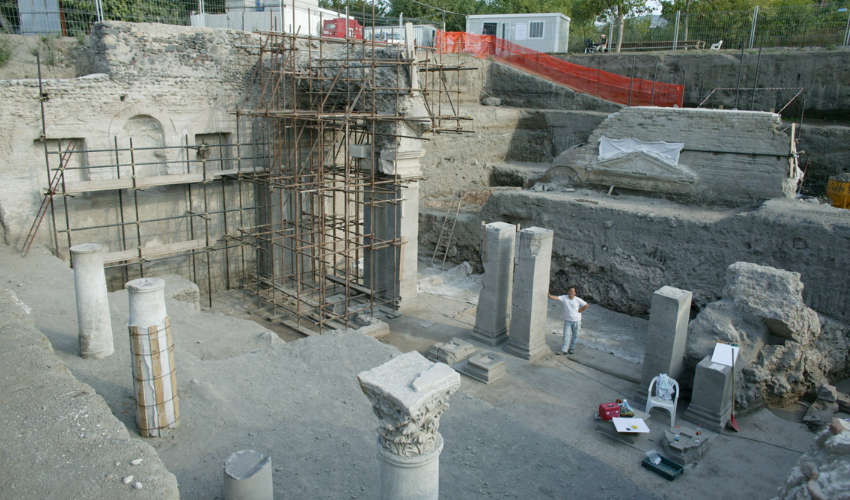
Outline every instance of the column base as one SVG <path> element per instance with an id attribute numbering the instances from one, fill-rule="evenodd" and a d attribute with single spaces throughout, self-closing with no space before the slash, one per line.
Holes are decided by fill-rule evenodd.
<path id="1" fill-rule="evenodd" d="M 639 386 L 634 396 L 633 400 L 637 405 L 645 406 L 648 398 L 648 384 L 645 386 Z"/>
<path id="2" fill-rule="evenodd" d="M 727 405 L 721 414 L 714 411 L 691 404 L 687 409 L 682 418 L 687 421 L 694 424 L 701 425 L 707 429 L 719 433 L 721 433 L 731 418 L 731 404 Z"/>
<path id="3" fill-rule="evenodd" d="M 439 459 L 444 443 L 442 436 L 437 432 L 436 437 L 435 449 L 429 453 L 410 457 L 404 457 L 391 453 L 382 446 L 379 436 L 377 444 L 381 470 L 381 500 L 439 500 Z"/>
<path id="4" fill-rule="evenodd" d="M 502 349 L 506 352 L 515 356 L 531 361 L 535 361 L 551 354 L 551 351 L 545 343 L 539 344 L 538 346 L 530 347 L 513 344 L 509 341 L 507 345 Z"/>
<path id="5" fill-rule="evenodd" d="M 496 333 L 480 330 L 476 327 L 471 334 L 472 338 L 478 341 L 491 346 L 498 346 L 508 341 L 509 337 L 506 328 L 500 332 Z"/>

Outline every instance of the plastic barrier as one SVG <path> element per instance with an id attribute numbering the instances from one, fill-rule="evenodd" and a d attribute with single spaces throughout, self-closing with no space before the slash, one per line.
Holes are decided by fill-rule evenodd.
<path id="1" fill-rule="evenodd" d="M 621 104 L 636 106 L 682 107 L 684 86 L 657 82 L 638 78 L 634 79 L 597 69 L 577 65 L 490 35 L 478 35 L 461 32 L 445 32 L 438 30 L 434 46 L 441 49 L 443 53 L 464 53 L 480 59 L 492 58 L 496 61 L 528 72 L 579 92 L 592 95 Z"/>

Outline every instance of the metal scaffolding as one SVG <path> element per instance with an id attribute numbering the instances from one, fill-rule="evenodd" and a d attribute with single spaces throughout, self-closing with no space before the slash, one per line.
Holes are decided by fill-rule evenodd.
<path id="1" fill-rule="evenodd" d="M 423 133 L 464 133 L 460 111 L 460 77 L 456 89 L 450 89 L 445 74 L 464 69 L 459 54 L 451 66 L 444 64 L 440 48 L 404 46 L 359 39 L 325 38 L 309 33 L 263 32 L 258 61 L 244 100 L 235 112 L 235 141 L 228 132 L 207 145 L 196 135 L 195 144 L 165 145 L 119 147 L 118 137 L 110 149 L 86 150 L 84 144 L 60 143 L 47 155 L 48 193 L 32 230 L 33 236 L 49 206 L 53 211 L 54 197 L 62 200 L 65 228 L 59 229 L 54 215 L 52 232 L 57 251 L 78 241 L 107 241 L 106 263 L 116 281 L 142 277 L 161 260 L 182 258 L 180 271 L 208 294 L 210 307 L 214 290 L 242 288 L 277 321 L 306 335 L 355 325 L 357 313 L 390 312 L 397 307 L 401 246 L 414 244 L 397 236 L 404 190 L 418 179 L 379 171 L 382 149 L 399 152 L 400 140 L 428 141 Z M 115 207 L 94 225 L 87 213 L 93 202 L 86 198 L 101 191 L 97 203 Z M 424 111 L 417 117 L 401 110 L 408 99 L 415 99 Z M 166 215 L 152 216 L 153 204 L 170 201 Z M 59 158 L 58 167 L 50 167 L 50 156 Z"/>
<path id="2" fill-rule="evenodd" d="M 257 226 L 239 228 L 240 241 L 256 250 L 256 274 L 245 286 L 260 301 L 271 305 L 273 317 L 303 332 L 304 322 L 317 326 L 319 331 L 351 325 L 354 315 L 360 312 L 389 311 L 397 306 L 401 246 L 418 242 L 404 242 L 393 229 L 384 231 L 376 221 L 398 221 L 406 183 L 411 180 L 378 172 L 380 149 L 398 150 L 400 139 L 429 140 L 400 126 L 402 122 L 420 123 L 432 132 L 462 132 L 459 99 L 460 88 L 449 90 L 443 72 L 460 68 L 460 63 L 449 69 L 433 56 L 443 59 L 439 50 L 419 61 L 411 44 L 407 47 L 364 40 L 314 37 L 282 32 L 264 32 L 255 78 L 260 92 L 253 109 L 244 104 L 238 115 L 254 119 L 254 130 L 261 130 L 268 168 L 251 176 L 256 183 L 267 186 L 266 212 L 257 217 Z M 417 117 L 401 113 L 403 99 L 420 98 L 426 114 Z M 416 74 L 425 71 L 421 89 Z"/>

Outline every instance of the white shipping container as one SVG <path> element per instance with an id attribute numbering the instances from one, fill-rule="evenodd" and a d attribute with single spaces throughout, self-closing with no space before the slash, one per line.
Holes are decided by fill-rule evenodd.
<path id="1" fill-rule="evenodd" d="M 568 51 L 569 32 L 570 18 L 561 13 L 541 13 L 537 14 L 506 14 L 472 15 L 466 18 L 466 33 L 485 35 L 493 35 L 497 37 L 540 52 L 551 53 L 564 53 Z"/>

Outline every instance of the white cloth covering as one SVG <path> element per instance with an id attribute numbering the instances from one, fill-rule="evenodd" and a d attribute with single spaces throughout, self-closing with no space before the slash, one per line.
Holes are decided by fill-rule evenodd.
<path id="1" fill-rule="evenodd" d="M 672 166 L 678 166 L 680 152 L 683 149 L 684 143 L 669 143 L 661 141 L 653 142 L 649 142 L 638 140 L 633 138 L 619 139 L 610 139 L 604 136 L 599 139 L 599 160 L 602 161 L 613 159 L 625 156 L 633 152 L 641 152 Z"/>

